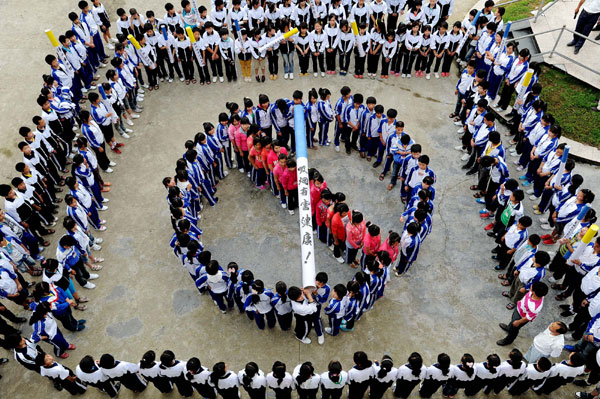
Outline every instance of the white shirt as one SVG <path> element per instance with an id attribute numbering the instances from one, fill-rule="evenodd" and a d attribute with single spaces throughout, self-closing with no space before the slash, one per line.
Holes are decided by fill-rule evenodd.
<path id="1" fill-rule="evenodd" d="M 549 328 L 540 333 L 534 338 L 533 345 L 535 349 L 542 353 L 546 356 L 555 357 L 559 357 L 561 353 L 564 346 L 564 334 L 552 335 Z"/>
<path id="2" fill-rule="evenodd" d="M 600 0 L 587 0 L 582 7 L 587 13 L 594 14 L 600 13 Z"/>

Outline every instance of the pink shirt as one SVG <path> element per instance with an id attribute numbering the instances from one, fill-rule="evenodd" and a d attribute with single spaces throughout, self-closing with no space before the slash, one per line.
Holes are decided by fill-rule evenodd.
<path id="1" fill-rule="evenodd" d="M 228 128 L 228 133 L 229 139 L 231 142 L 235 142 L 235 136 L 238 131 L 240 127 L 240 125 L 235 126 L 232 124 L 230 124 Z"/>
<path id="2" fill-rule="evenodd" d="M 261 158 L 261 154 L 256 151 L 254 147 L 252 147 L 249 153 L 250 156 L 254 157 L 254 162 L 257 168 L 262 169 L 264 166 Z"/>
<path id="3" fill-rule="evenodd" d="M 317 204 L 318 203 L 320 199 L 320 195 L 322 190 L 327 187 L 327 185 L 325 181 L 323 183 L 320 188 L 317 188 L 311 180 L 309 184 L 310 189 L 311 205 L 311 209 L 313 213 L 315 212 Z"/>
<path id="4" fill-rule="evenodd" d="M 346 243 L 353 248 L 359 248 L 363 242 L 365 234 L 366 226 L 366 222 L 362 221 L 360 224 L 356 225 L 352 223 L 347 223 L 345 229 L 346 227 Z"/>
<path id="5" fill-rule="evenodd" d="M 368 232 L 365 235 L 364 241 L 363 252 L 367 253 L 368 254 L 374 254 L 379 251 L 381 244 L 381 237 L 382 236 L 378 235 L 375 237 L 371 236 Z"/>
<path id="6" fill-rule="evenodd" d="M 543 306 L 543 297 L 537 300 L 533 300 L 531 291 L 529 291 L 517 304 L 518 311 L 521 316 L 527 318 L 527 320 L 532 321 L 536 318 Z"/>
<path id="7" fill-rule="evenodd" d="M 235 142 L 238 148 L 239 149 L 243 151 L 248 151 L 247 138 L 247 134 L 240 127 L 235 133 Z"/>
<path id="8" fill-rule="evenodd" d="M 274 167 L 273 170 L 273 172 L 274 176 L 279 183 L 282 184 L 281 179 L 284 172 L 286 168 L 281 166 L 278 162 Z"/>
<path id="9" fill-rule="evenodd" d="M 273 167 L 277 164 L 279 155 L 273 150 L 271 150 L 268 155 L 267 160 L 268 166 L 269 164 L 272 168 Z M 282 153 L 286 155 L 288 155 L 288 153 L 286 149 L 282 147 L 279 152 Z"/>
<path id="10" fill-rule="evenodd" d="M 389 238 L 385 240 L 385 242 L 379 247 L 379 251 L 387 251 L 390 256 L 393 262 L 395 261 L 398 255 L 399 248 L 399 244 L 397 244 L 393 247 L 390 246 L 389 242 Z"/>
<path id="11" fill-rule="evenodd" d="M 287 167 L 280 178 L 280 181 L 284 189 L 289 191 L 290 190 L 297 189 L 298 184 L 297 183 L 297 170 L 295 169 L 291 172 Z"/>

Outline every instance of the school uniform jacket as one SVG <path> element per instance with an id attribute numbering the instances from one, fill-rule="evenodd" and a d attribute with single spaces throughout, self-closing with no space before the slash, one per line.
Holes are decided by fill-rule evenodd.
<path id="1" fill-rule="evenodd" d="M 269 372 L 266 377 L 266 380 L 268 387 L 277 393 L 282 392 L 290 392 L 295 389 L 295 380 L 290 373 L 286 372 L 284 376 L 281 381 L 273 375 L 273 372 Z"/>

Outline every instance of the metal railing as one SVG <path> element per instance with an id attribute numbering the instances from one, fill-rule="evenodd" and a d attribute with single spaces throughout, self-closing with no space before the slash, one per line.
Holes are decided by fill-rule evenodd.
<path id="1" fill-rule="evenodd" d="M 523 20 L 525 20 L 533 18 L 533 22 L 536 23 L 538 18 L 541 14 L 549 9 L 554 5 L 560 1 L 558 0 L 550 0 L 550 3 L 546 9 L 546 10 L 543 9 L 545 5 L 547 0 L 542 0 L 538 9 L 534 16 L 522 19 Z M 524 0 L 511 0 L 509 1 L 495 5 L 495 7 L 499 7 L 504 6 L 522 1 Z"/>
<path id="2" fill-rule="evenodd" d="M 548 58 L 552 58 L 555 54 L 595 74 L 600 76 L 600 70 L 589 67 L 572 58 L 565 55 L 555 50 L 556 49 L 565 31 L 569 32 L 576 36 L 583 38 L 585 40 L 597 45 L 600 45 L 600 41 L 597 41 L 572 30 L 563 25 L 561 28 L 557 28 L 548 30 L 541 32 L 521 36 L 517 37 L 514 37 L 510 40 L 518 40 L 526 38 L 533 37 L 558 31 L 560 32 L 551 50 L 530 55 L 535 56 L 548 56 Z"/>

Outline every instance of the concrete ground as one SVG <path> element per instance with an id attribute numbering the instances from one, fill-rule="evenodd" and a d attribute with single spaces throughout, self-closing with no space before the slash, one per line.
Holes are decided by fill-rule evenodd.
<path id="1" fill-rule="evenodd" d="M 337 77 L 309 78 L 253 84 L 212 85 L 207 87 L 162 84 L 159 92 L 147 95 L 143 117 L 136 122 L 135 131 L 121 155 L 110 156 L 119 164 L 109 179 L 113 184 L 108 211 L 103 214 L 109 222 L 101 254 L 106 260 L 96 290 L 83 292 L 92 299 L 86 312 L 76 312 L 76 317 L 85 317 L 89 328 L 79 334 L 65 334 L 79 348 L 63 363 L 73 369 L 85 353 L 98 357 L 109 352 L 119 359 L 137 362 L 145 351 L 171 349 L 182 360 L 195 355 L 207 366 L 224 359 L 236 372 L 252 359 L 267 373 L 275 360 L 283 360 L 289 368 L 310 359 L 318 371 L 325 371 L 328 361 L 337 357 L 348 370 L 354 350 L 364 350 L 375 360 L 388 352 L 400 366 L 412 351 L 420 351 L 428 365 L 434 362 L 438 353 L 447 352 L 456 363 L 464 352 L 472 353 L 478 362 L 495 351 L 505 358 L 511 348 L 498 348 L 494 342 L 504 335 L 497 325 L 510 319 L 489 255 L 493 244 L 484 234 L 475 203 L 468 189 L 473 179 L 464 175 L 458 153 L 451 149 L 456 143 L 456 128 L 447 117 L 456 101 L 453 94 L 455 78 L 442 80 L 396 79 L 380 82 Z M 327 87 L 335 94 L 343 84 L 349 84 L 353 91 L 375 96 L 386 108 L 395 106 L 408 131 L 432 158 L 431 166 L 438 176 L 434 227 L 409 275 L 403 279 L 393 278 L 382 301 L 356 325 L 355 332 L 327 338 L 324 346 L 299 344 L 288 331 L 260 331 L 241 314 L 221 314 L 207 297 L 199 296 L 192 282 L 171 253 L 168 242 L 172 232 L 161 177 L 172 174 L 176 158 L 181 156 L 184 141 L 200 130 L 203 121 L 214 121 L 227 100 L 240 102 L 245 95 L 256 100 L 259 93 L 266 93 L 273 99 L 290 96 L 293 90 Z M 257 192 L 241 174 L 235 171 L 219 186 L 219 206 L 205 211 L 200 225 L 204 230 L 203 242 L 222 264 L 234 260 L 271 286 L 280 280 L 299 285 L 300 278 L 297 216 L 290 217 L 267 192 Z M 4 115 L 0 164 L 3 182 L 14 176 L 13 165 L 21 159 L 16 149 L 17 129 L 39 111 L 35 99 L 41 74 L 48 71 L 42 57 L 52 51 L 42 31 L 51 26 L 57 34 L 68 27 L 66 16 L 75 2 L 55 1 L 52 9 L 25 12 L 15 0 L 0 3 L 2 15 L 14 15 L 0 27 L 3 37 L 17 30 L 30 39 L 22 46 L 7 40 L 0 43 L 2 73 L 0 77 L 0 115 Z M 385 231 L 402 229 L 398 219 L 402 209 L 398 189 L 389 193 L 377 178 L 378 172 L 356 155 L 349 157 L 328 148 L 309 153 L 310 165 L 320 170 L 333 190 L 345 192 L 352 209 L 358 209 Z M 9 398 L 42 397 L 53 390 L 50 384 L 12 361 L 1 370 L 0 396 Z M 332 284 L 347 282 L 355 271 L 336 262 L 327 248 L 317 244 L 317 269 L 328 272 Z M 526 352 L 533 336 L 558 317 L 558 306 L 550 297 L 539 319 L 524 329 L 514 345 Z M 586 187 L 598 187 L 600 178 L 596 168 L 579 164 L 576 171 L 586 177 Z M 126 2 L 130 8 L 162 10 L 162 1 Z M 469 8 L 458 1 L 455 17 L 462 16 Z M 143 396 L 149 398 L 159 397 L 158 391 L 151 387 Z M 126 4 L 121 0 L 111 4 L 111 11 Z M 86 397 L 103 397 L 91 388 Z M 31 333 L 30 327 L 22 326 L 25 336 Z M 134 397 L 130 392 L 123 392 L 121 398 Z M 0 349 L 0 356 L 13 356 Z"/>

